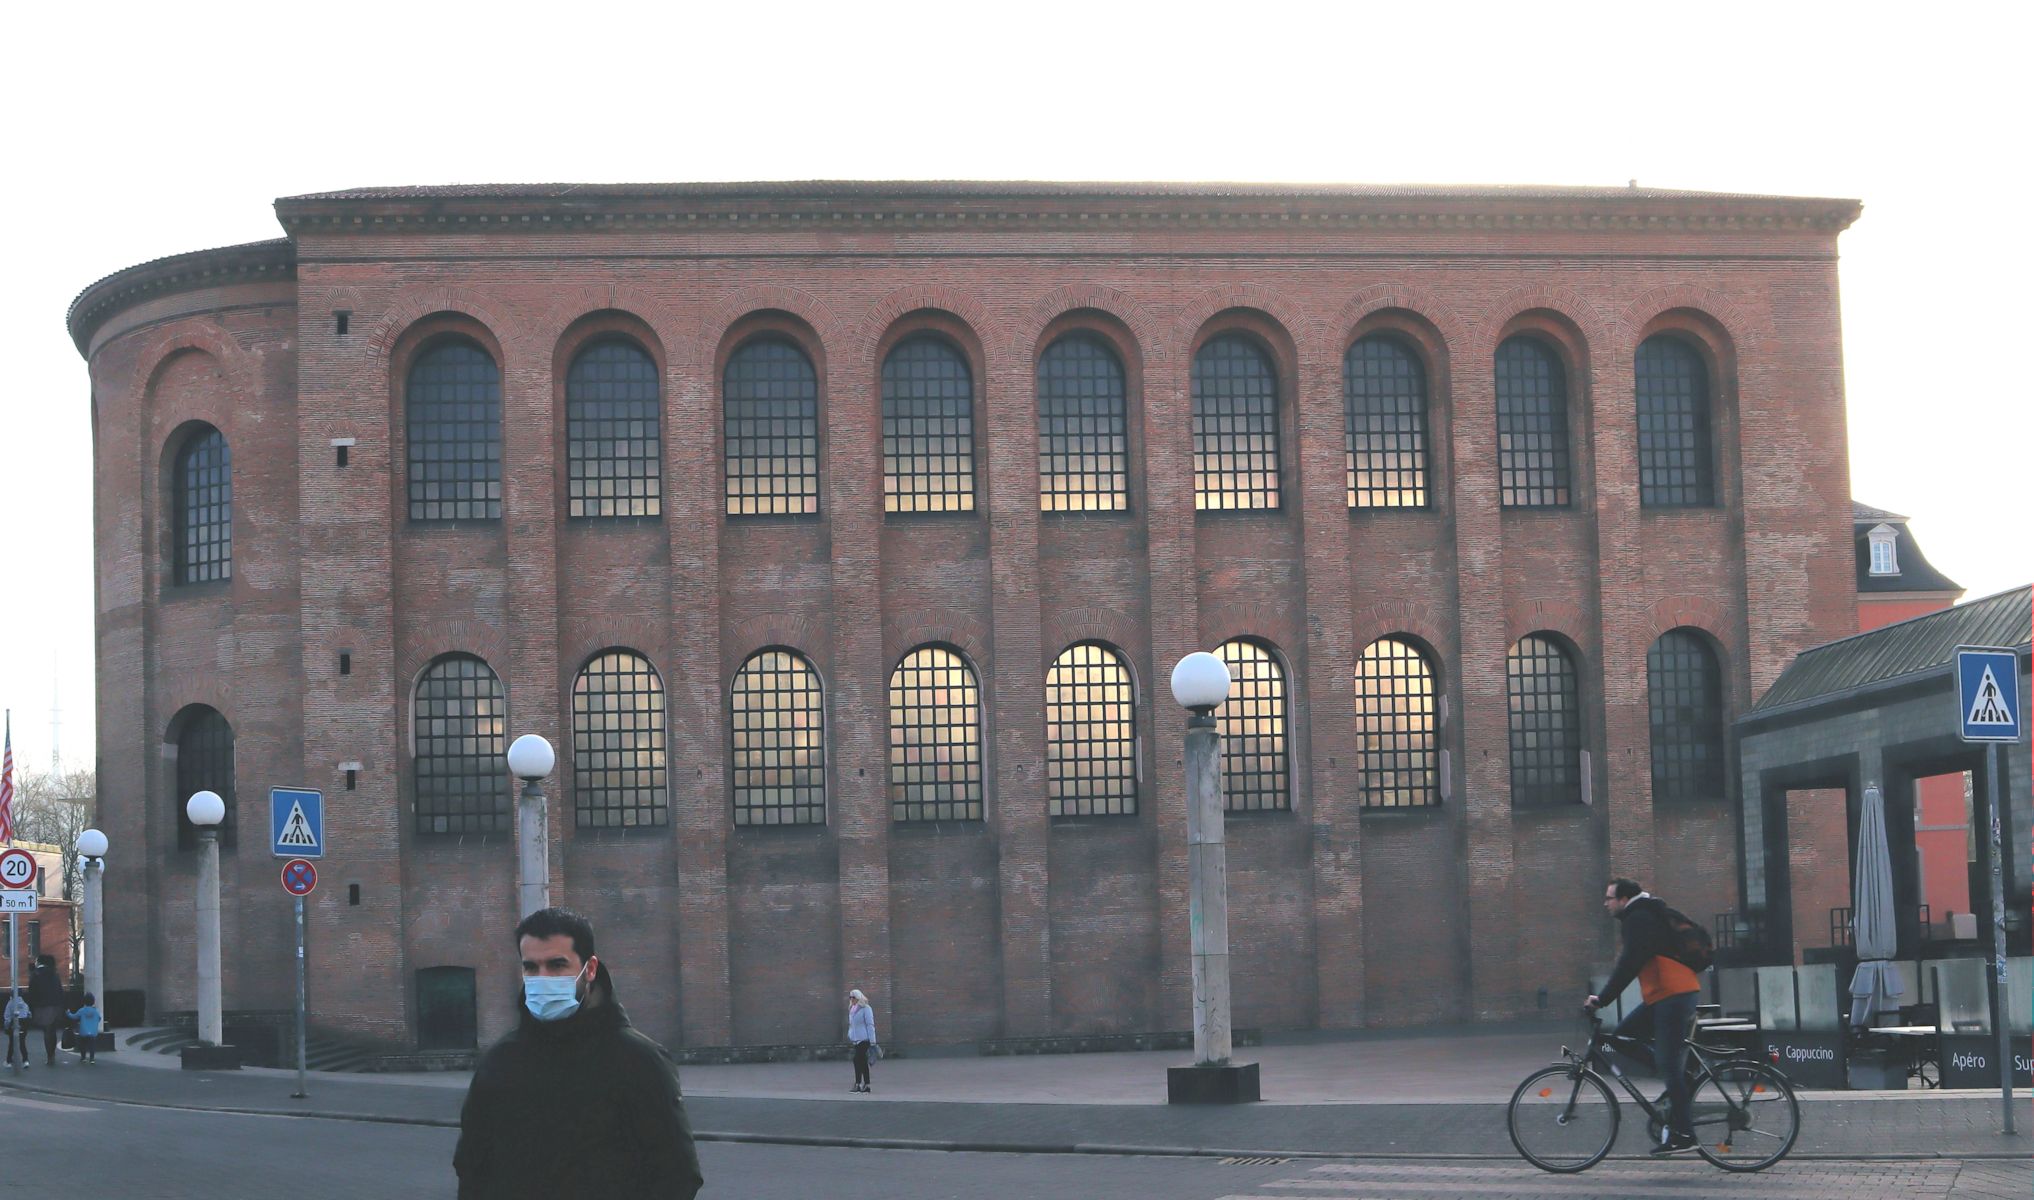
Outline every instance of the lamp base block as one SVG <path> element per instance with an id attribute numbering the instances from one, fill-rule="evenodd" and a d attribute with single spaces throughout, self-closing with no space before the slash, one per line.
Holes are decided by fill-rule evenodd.
<path id="1" fill-rule="evenodd" d="M 238 1070 L 241 1066 L 241 1056 L 237 1047 L 229 1045 L 195 1045 L 182 1048 L 180 1054 L 182 1070 Z"/>
<path id="2" fill-rule="evenodd" d="M 1168 1104 L 1230 1104 L 1261 1101 L 1259 1064 L 1254 1063 L 1219 1065 L 1197 1065 L 1169 1068 L 1167 1074 Z"/>

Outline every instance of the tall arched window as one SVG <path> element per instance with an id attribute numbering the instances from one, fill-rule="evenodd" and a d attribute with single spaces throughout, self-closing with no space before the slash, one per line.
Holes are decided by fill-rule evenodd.
<path id="1" fill-rule="evenodd" d="M 1511 792 L 1514 807 L 1541 807 L 1581 802 L 1582 721 L 1577 674 L 1573 661 L 1561 644 L 1546 635 L 1534 634 L 1520 639 L 1509 651 L 1507 663 L 1509 702 Z"/>
<path id="2" fill-rule="evenodd" d="M 1280 507 L 1280 441 L 1277 376 L 1269 356 L 1252 341 L 1239 335 L 1226 334 L 1210 339 L 1196 354 L 1191 367 L 1192 409 L 1196 510 L 1275 509 Z"/>
<path id="3" fill-rule="evenodd" d="M 1037 368 L 1039 427 L 1040 504 L 1043 511 L 1108 511 L 1128 508 L 1128 460 L 1127 391 L 1125 371 L 1113 349 L 1097 335 L 1076 332 L 1055 341 L 1040 358 Z"/>
<path id="4" fill-rule="evenodd" d="M 805 657 L 789 649 L 766 649 L 751 656 L 734 675 L 730 696 L 730 724 L 734 822 L 737 826 L 823 824 L 826 820 L 826 738 L 823 697 L 818 673 Z"/>
<path id="5" fill-rule="evenodd" d="M 1413 350 L 1400 339 L 1384 335 L 1369 335 L 1353 343 L 1344 357 L 1345 456 L 1349 508 L 1425 508 L 1428 503 L 1428 389 L 1423 365 Z"/>
<path id="6" fill-rule="evenodd" d="M 231 579 L 232 541 L 232 490 L 230 448 L 219 430 L 206 425 L 190 434 L 177 454 L 173 469 L 174 493 L 174 583 L 187 584 Z"/>
<path id="7" fill-rule="evenodd" d="M 215 791 L 225 803 L 225 817 L 218 829 L 221 847 L 232 848 L 237 842 L 237 813 L 234 760 L 234 732 L 222 714 L 207 706 L 197 705 L 185 710 L 178 725 L 175 794 L 171 799 L 176 812 L 178 849 L 187 850 L 197 846 L 197 830 L 188 817 L 185 806 L 191 795 L 202 790 Z"/>
<path id="8" fill-rule="evenodd" d="M 1132 677 L 1122 654 L 1102 643 L 1086 642 L 1067 647 L 1053 662 L 1046 678 L 1046 752 L 1048 816 L 1133 815 L 1137 812 L 1136 717 Z"/>
<path id="9" fill-rule="evenodd" d="M 1706 639 L 1692 630 L 1676 629 L 1659 636 L 1649 649 L 1647 659 L 1652 784 L 1654 802 L 1724 799 L 1724 731 L 1722 678 L 1717 658 Z"/>
<path id="10" fill-rule="evenodd" d="M 502 685 L 486 662 L 469 654 L 451 654 L 434 661 L 418 680 L 413 715 L 413 771 L 416 832 L 423 834 L 503 833 L 511 828 L 509 783 L 506 767 L 506 701 Z"/>
<path id="11" fill-rule="evenodd" d="M 893 821 L 983 820 L 984 777 L 980 693 L 974 670 L 957 652 L 941 646 L 921 646 L 906 654 L 890 677 L 890 792 Z"/>
<path id="12" fill-rule="evenodd" d="M 1566 372 L 1560 359 L 1548 344 L 1528 335 L 1506 338 L 1495 354 L 1495 381 L 1501 506 L 1509 508 L 1566 507 L 1572 503 L 1572 477 Z"/>
<path id="13" fill-rule="evenodd" d="M 566 376 L 567 476 L 568 515 L 572 517 L 655 517 L 661 515 L 661 392 L 656 364 L 647 352 L 631 341 L 610 338 L 585 347 L 574 357 Z"/>
<path id="14" fill-rule="evenodd" d="M 975 506 L 975 450 L 972 377 L 967 362 L 955 348 L 937 337 L 921 336 L 904 340 L 887 355 L 882 368 L 882 405 L 885 507 L 886 513 L 971 512 Z"/>
<path id="15" fill-rule="evenodd" d="M 820 511 L 818 384 L 815 368 L 802 349 L 786 338 L 765 336 L 748 341 L 731 356 L 723 374 L 725 511 L 730 516 L 815 514 Z"/>
<path id="16" fill-rule="evenodd" d="M 1281 664 L 1268 646 L 1251 639 L 1236 639 L 1223 643 L 1215 652 L 1228 667 L 1233 681 L 1227 700 L 1217 709 L 1218 725 L 1223 741 L 1224 807 L 1230 811 L 1286 810 L 1290 808 L 1287 680 Z"/>
<path id="17" fill-rule="evenodd" d="M 1432 667 L 1418 646 L 1400 637 L 1384 637 L 1367 646 L 1355 664 L 1355 704 L 1362 801 L 1365 807 L 1392 808 L 1439 804 L 1437 726 L 1437 691 Z"/>
<path id="18" fill-rule="evenodd" d="M 413 520 L 493 520 L 501 517 L 501 397 L 499 368 L 491 356 L 477 344 L 464 338 L 451 338 L 438 342 L 417 357 L 408 374 L 405 405 L 406 414 L 409 518 Z"/>
<path id="19" fill-rule="evenodd" d="M 668 823 L 665 695 L 659 676 L 648 660 L 631 651 L 616 648 L 594 656 L 579 673 L 573 691 L 573 780 L 577 828 L 625 828 L 662 826 Z"/>
<path id="20" fill-rule="evenodd" d="M 1680 338 L 1663 333 L 1647 339 L 1639 346 L 1635 358 L 1635 386 L 1639 439 L 1639 464 L 1642 507 L 1697 507 L 1715 504 L 1715 496 L 1711 441 L 1711 397 L 1708 368 L 1695 348 Z"/>

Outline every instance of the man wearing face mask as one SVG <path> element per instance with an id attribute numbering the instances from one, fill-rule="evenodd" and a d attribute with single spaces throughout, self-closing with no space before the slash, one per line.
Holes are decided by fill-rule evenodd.
<path id="1" fill-rule="evenodd" d="M 631 1027 L 614 993 L 612 980 L 595 951 L 593 929 L 584 917 L 559 907 L 529 914 L 515 930 L 524 975 L 518 1027 L 486 1052 L 476 1069 L 462 1112 L 461 1132 L 454 1158 L 461 1200 L 570 1200 L 574 1198 L 692 1200 L 703 1182 L 673 1060 L 656 1042 Z"/>

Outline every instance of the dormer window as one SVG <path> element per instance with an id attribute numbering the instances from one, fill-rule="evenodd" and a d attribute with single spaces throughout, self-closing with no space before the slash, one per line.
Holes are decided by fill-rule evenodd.
<path id="1" fill-rule="evenodd" d="M 1869 574 L 1873 576 L 1896 576 L 1900 574 L 1897 558 L 1896 542 L 1899 532 L 1889 525 L 1880 524 L 1868 532 L 1870 552 Z"/>

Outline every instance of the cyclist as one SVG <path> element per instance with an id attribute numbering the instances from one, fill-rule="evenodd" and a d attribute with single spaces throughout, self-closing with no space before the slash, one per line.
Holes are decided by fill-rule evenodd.
<path id="1" fill-rule="evenodd" d="M 1659 1155 L 1679 1153 L 1696 1148 L 1685 1067 L 1687 1037 L 1700 995 L 1700 982 L 1693 971 L 1669 955 L 1671 933 L 1664 915 L 1666 905 L 1629 878 L 1617 877 L 1607 883 L 1602 901 L 1607 913 L 1621 923 L 1621 954 L 1601 993 L 1588 996 L 1584 1007 L 1592 1012 L 1620 994 L 1637 977 L 1644 1003 L 1621 1020 L 1616 1035 L 1653 1046 L 1652 1065 L 1665 1079 L 1670 1121 L 1653 1153 Z"/>

